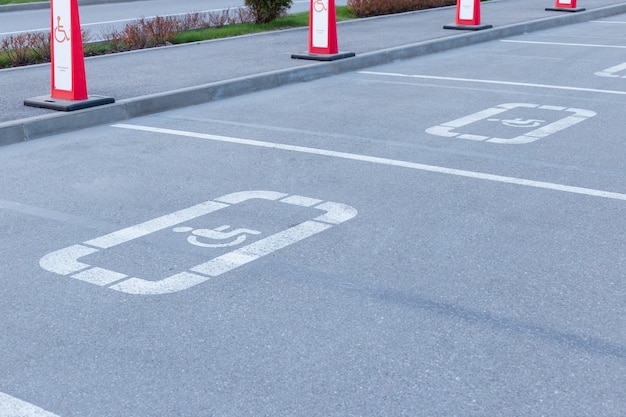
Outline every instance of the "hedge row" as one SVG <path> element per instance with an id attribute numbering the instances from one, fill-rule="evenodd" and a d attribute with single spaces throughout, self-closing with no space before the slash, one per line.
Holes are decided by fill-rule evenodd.
<path id="1" fill-rule="evenodd" d="M 251 8 L 237 8 L 217 12 L 195 13 L 174 17 L 158 17 L 151 19 L 140 19 L 127 25 L 121 29 L 102 32 L 103 42 L 89 43 L 90 34 L 83 30 L 82 35 L 85 56 L 88 56 L 153 47 L 168 44 L 177 33 L 190 30 L 212 28 L 216 28 L 239 23 L 250 23 L 255 21 L 255 16 Z M 34 32 L 29 33 L 9 35 L 0 41 L 0 68 L 14 67 L 46 62 L 50 62 L 50 32 Z"/>
<path id="2" fill-rule="evenodd" d="M 199 12 L 173 17 L 157 17 L 150 19 L 140 19 L 127 25 L 123 29 L 110 31 L 102 34 L 107 41 L 110 52 L 123 51 L 168 45 L 177 33 L 191 30 L 213 28 L 218 28 L 229 25 L 254 22 L 256 17 L 253 11 L 249 8 L 236 8 L 215 12 Z M 84 51 L 89 55 L 91 51 Z"/>
<path id="3" fill-rule="evenodd" d="M 406 12 L 439 7 L 455 5 L 458 0 L 348 0 L 347 4 L 350 11 L 358 17 L 366 17 L 390 14 Z"/>

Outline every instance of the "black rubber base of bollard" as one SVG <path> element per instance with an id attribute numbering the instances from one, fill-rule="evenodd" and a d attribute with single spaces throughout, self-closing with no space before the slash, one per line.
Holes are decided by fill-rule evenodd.
<path id="1" fill-rule="evenodd" d="M 108 97 L 93 95 L 84 100 L 67 100 L 51 98 L 50 96 L 40 96 L 24 100 L 24 105 L 41 108 L 45 108 L 55 110 L 68 112 L 102 105 L 114 103 L 116 99 Z"/>
<path id="2" fill-rule="evenodd" d="M 547 8 L 544 10 L 549 11 L 553 11 L 572 12 L 579 12 L 587 10 L 584 8 L 560 8 L 554 7 L 552 8 Z"/>
<path id="3" fill-rule="evenodd" d="M 443 26 L 444 29 L 465 30 L 477 31 L 480 30 L 489 29 L 493 27 L 492 25 L 485 25 L 487 24 L 479 25 L 458 25 L 455 24 L 451 25 L 447 25 Z"/>
<path id="4" fill-rule="evenodd" d="M 347 58 L 356 56 L 354 52 L 346 52 L 345 53 L 329 54 L 312 54 L 308 53 L 298 54 L 292 54 L 291 57 L 293 59 L 300 59 L 322 61 L 333 61 Z"/>

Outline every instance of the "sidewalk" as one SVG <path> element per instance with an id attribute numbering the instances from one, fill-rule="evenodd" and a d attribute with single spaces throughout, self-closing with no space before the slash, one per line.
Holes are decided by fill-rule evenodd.
<path id="1" fill-rule="evenodd" d="M 493 0 L 481 5 L 482 23 L 494 25 L 493 29 L 471 32 L 442 29 L 444 24 L 454 23 L 455 8 L 451 7 L 345 22 L 338 24 L 340 52 L 356 52 L 356 57 L 328 63 L 291 59 L 291 54 L 307 51 L 308 28 L 295 29 L 241 37 L 86 58 L 87 83 L 89 95 L 103 95 L 116 98 L 115 104 L 67 113 L 24 106 L 22 100 L 50 93 L 50 64 L 0 70 L 0 145 L 8 144 L 99 124 L 114 122 L 166 110 L 234 96 L 365 68 L 394 61 L 472 44 L 578 22 L 587 21 L 626 12 L 626 1 L 617 3 L 613 0 L 579 0 L 578 6 L 587 8 L 586 12 L 570 13 L 544 11 L 555 4 L 553 0 Z"/>

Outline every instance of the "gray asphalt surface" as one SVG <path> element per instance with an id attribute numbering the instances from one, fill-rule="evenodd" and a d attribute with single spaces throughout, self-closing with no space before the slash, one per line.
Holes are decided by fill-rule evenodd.
<path id="1" fill-rule="evenodd" d="M 11 415 L 1 393 L 45 409 L 48 417 L 293 415 L 312 416 L 621 416 L 626 408 L 626 304 L 624 219 L 626 199 L 623 143 L 626 66 L 623 55 L 626 18 L 623 14 L 350 71 L 319 79 L 45 137 L 0 148 L 0 313 L 3 317 L 0 344 L 0 415 Z M 218 233 L 247 229 L 227 238 Z"/>
<path id="2" fill-rule="evenodd" d="M 13 143 L 54 133 L 206 101 L 214 99 L 311 79 L 413 56 L 564 24 L 577 20 L 593 19 L 626 10 L 626 3 L 616 3 L 606 0 L 588 0 L 585 5 L 588 11 L 581 13 L 545 12 L 546 2 L 539 0 L 503 0 L 490 2 L 482 7 L 483 23 L 494 24 L 494 29 L 477 33 L 463 33 L 443 29 L 443 25 L 454 22 L 455 8 L 450 8 L 342 23 L 338 25 L 340 50 L 358 53 L 356 58 L 328 64 L 312 64 L 307 61 L 290 59 L 291 54 L 307 50 L 307 28 L 268 34 L 91 58 L 86 59 L 89 94 L 114 97 L 118 104 L 68 115 L 48 110 L 23 106 L 23 100 L 49 93 L 50 65 L 45 65 L 1 71 L 0 84 L 3 94 L 0 98 L 0 143 Z"/>

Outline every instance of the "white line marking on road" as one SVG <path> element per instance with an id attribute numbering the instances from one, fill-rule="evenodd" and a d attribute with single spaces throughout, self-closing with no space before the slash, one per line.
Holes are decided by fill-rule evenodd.
<path id="1" fill-rule="evenodd" d="M 0 33 L 0 37 L 4 37 L 6 36 L 22 34 L 38 32 L 45 32 L 50 31 L 50 28 L 40 28 L 38 29 L 32 29 L 21 31 L 17 31 Z"/>
<path id="2" fill-rule="evenodd" d="M 121 230 L 83 243 L 101 249 L 106 249 L 124 243 L 169 227 L 171 227 L 188 220 L 219 210 L 228 206 L 227 204 L 222 204 L 210 201 L 164 216 L 154 219 L 132 227 Z"/>
<path id="3" fill-rule="evenodd" d="M 597 21 L 593 20 L 595 21 L 590 21 L 590 23 L 594 23 L 611 24 L 626 24 L 626 21 Z"/>
<path id="4" fill-rule="evenodd" d="M 40 261 L 40 265 L 47 270 L 61 275 L 65 275 L 88 268 L 90 265 L 79 262 L 76 260 L 82 257 L 98 252 L 98 249 L 88 247 L 80 245 L 74 245 L 54 253 L 54 256 L 44 256 Z"/>
<path id="5" fill-rule="evenodd" d="M 72 277 L 74 278 L 100 286 L 105 286 L 121 280 L 128 277 L 126 274 L 119 273 L 105 269 L 97 267 L 92 268 L 84 271 L 73 275 Z"/>
<path id="6" fill-rule="evenodd" d="M 359 71 L 359 74 L 393 77 L 408 78 L 425 79 L 449 81 L 469 82 L 476 83 L 516 86 L 551 89 L 573 91 L 587 92 L 620 95 L 626 95 L 626 91 L 597 89 L 555 85 L 551 85 L 531 83 L 504 81 L 480 79 L 461 78 L 455 77 L 430 76 L 426 75 L 392 73 L 368 71 Z"/>
<path id="7" fill-rule="evenodd" d="M 565 46 L 588 47 L 605 48 L 622 49 L 626 49 L 626 46 L 622 45 L 615 45 L 593 44 L 569 43 L 554 42 L 540 41 L 534 41 L 512 40 L 501 40 L 501 42 L 515 43 L 532 44 L 546 45 L 561 46 Z"/>
<path id="8" fill-rule="evenodd" d="M 0 392 L 0 417 L 59 417 L 59 416 L 26 402 L 13 397 L 7 394 Z"/>
<path id="9" fill-rule="evenodd" d="M 594 73 L 594 75 L 612 78 L 620 78 L 620 75 L 615 74 L 617 73 L 626 70 L 626 63 L 622 63 L 624 64 L 617 65 L 606 69 L 605 70 Z M 626 76 L 621 76 L 621 78 L 626 78 Z"/>
<path id="10" fill-rule="evenodd" d="M 322 200 L 311 198 L 300 196 L 290 196 L 279 200 L 282 202 L 299 206 L 306 207 L 311 207 L 318 204 L 322 203 Z"/>
<path id="11" fill-rule="evenodd" d="M 111 127 L 124 129 L 209 140 L 228 143 L 283 150 L 351 160 L 398 167 L 470 178 L 550 190 L 603 198 L 626 201 L 626 194 L 545 182 L 464 170 L 443 167 L 357 154 L 307 147 L 222 136 L 185 131 L 128 124 L 115 124 Z"/>

